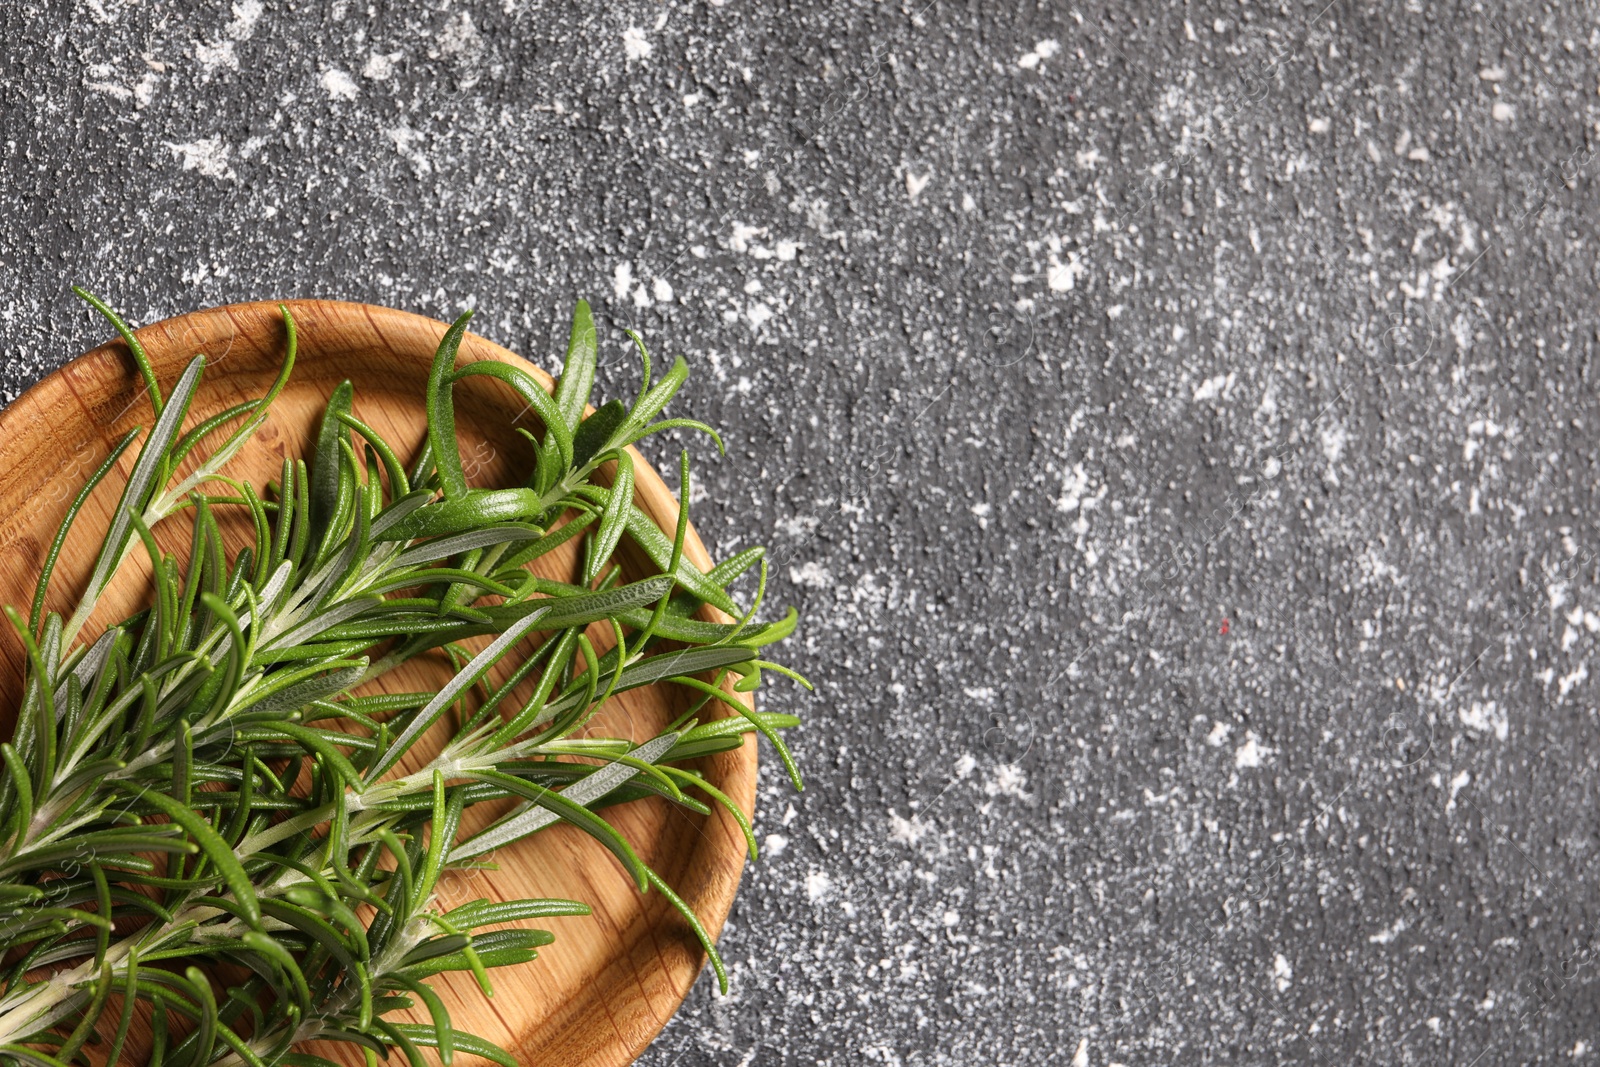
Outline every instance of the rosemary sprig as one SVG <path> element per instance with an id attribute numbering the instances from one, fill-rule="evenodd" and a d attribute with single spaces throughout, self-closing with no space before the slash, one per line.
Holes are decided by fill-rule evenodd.
<path id="1" fill-rule="evenodd" d="M 552 936 L 539 930 L 482 927 L 586 912 L 571 900 L 475 901 L 444 912 L 434 903 L 441 877 L 560 821 L 579 828 L 608 848 L 641 890 L 661 890 L 697 932 L 725 990 L 726 970 L 700 921 L 599 812 L 607 806 L 653 795 L 702 813 L 723 805 L 756 843 L 744 813 L 686 763 L 740 745 L 751 730 L 770 738 L 800 786 L 780 731 L 799 721 L 784 713 L 752 712 L 721 689 L 731 675 L 748 691 L 770 667 L 759 650 L 792 632 L 796 616 L 754 625 L 766 581 L 760 551 L 743 553 L 704 574 L 685 558 L 690 465 L 682 454 L 678 525 L 667 532 L 633 504 L 630 445 L 667 427 L 710 429 L 690 420 L 657 418 L 688 374 L 681 359 L 657 382 L 641 342 L 644 384 L 631 406 L 612 401 L 585 417 L 595 369 L 594 327 L 581 302 L 554 395 L 516 366 L 455 361 L 469 316 L 457 320 L 438 347 L 427 385 L 428 442 L 408 472 L 389 443 L 356 415 L 348 382 L 331 397 L 311 461 L 285 461 L 279 480 L 261 491 L 224 471 L 265 418 L 293 369 L 297 334 L 287 307 L 284 370 L 266 396 L 182 429 L 206 362 L 197 356 L 165 397 L 133 332 L 100 300 L 84 294 L 124 338 L 149 389 L 157 422 L 141 447 L 85 589 L 69 619 L 43 610 L 56 558 L 84 501 L 134 439 L 124 438 L 69 511 L 49 554 L 28 619 L 6 608 L 29 656 L 14 740 L 0 746 L 0 1064 L 86 1063 L 85 1043 L 105 1042 L 104 1062 L 119 1061 L 137 1002 L 152 1011 L 154 1064 L 326 1064 L 295 1047 L 310 1039 L 349 1041 L 373 1056 L 433 1046 L 447 1064 L 458 1050 L 512 1064 L 486 1040 L 458 1031 L 426 980 L 443 970 L 471 970 L 489 994 L 488 968 L 529 961 Z M 480 374 L 507 384 L 545 423 L 526 484 L 486 490 L 468 484 L 455 432 L 452 386 Z M 615 693 L 670 681 L 700 697 L 680 720 L 647 742 L 578 735 Z M 156 576 L 151 604 L 86 644 L 77 640 L 124 561 L 142 545 Z M 418 655 L 445 654 L 457 670 L 438 692 L 383 694 L 362 687 Z M 581 536 L 584 565 L 571 583 L 538 578 L 527 565 Z M 625 584 L 611 558 L 626 534 L 661 573 Z M 186 510 L 192 523 L 186 560 L 163 553 L 151 531 Z M 216 514 L 231 507 L 250 516 L 254 542 L 229 558 Z M 509 801 L 510 809 L 477 833 L 460 833 L 463 811 L 477 803 Z M 222 993 L 196 964 L 237 966 L 250 976 Z M 755 601 L 741 610 L 727 586 L 760 562 Z M 420 1002 L 431 1025 L 392 1023 L 385 1016 Z M 691 617 L 706 602 L 739 620 L 715 625 Z M 181 479 L 183 460 L 218 435 L 222 442 Z M 438 754 L 405 771 L 423 738 L 439 742 Z M 614 639 L 602 654 L 586 633 L 599 623 Z M 705 718 L 713 701 L 736 714 Z"/>

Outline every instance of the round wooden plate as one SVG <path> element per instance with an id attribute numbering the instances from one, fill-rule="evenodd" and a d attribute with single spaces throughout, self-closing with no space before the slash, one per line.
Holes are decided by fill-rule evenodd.
<path id="1" fill-rule="evenodd" d="M 486 1000 L 468 974 L 444 974 L 436 981 L 456 1027 L 487 1036 L 527 1065 L 597 1067 L 630 1063 L 656 1035 L 686 995 L 705 959 L 692 933 L 659 893 L 641 895 L 602 846 L 564 825 L 498 852 L 496 872 L 455 872 L 440 890 L 445 906 L 479 898 L 564 897 L 588 902 L 593 916 L 546 921 L 557 938 L 533 963 L 494 971 L 495 997 Z M 128 428 L 152 424 L 149 403 L 126 347 L 118 340 L 94 349 L 37 384 L 0 414 L 0 600 L 26 611 L 45 552 L 73 496 Z M 354 410 L 408 457 L 426 436 L 423 403 L 427 371 L 444 324 L 400 311 L 337 301 L 288 301 L 301 339 L 297 365 L 268 422 L 227 471 L 259 485 L 278 474 L 283 455 L 309 456 L 324 403 L 339 381 L 349 378 L 355 386 Z M 189 422 L 263 394 L 280 369 L 285 331 L 277 303 L 253 303 L 186 314 L 137 331 L 165 389 L 196 352 L 209 361 Z M 607 816 L 715 933 L 721 929 L 743 870 L 745 842 L 733 817 L 715 807 L 708 818 L 650 799 L 606 810 Z M 520 484 L 531 469 L 532 450 L 513 427 L 539 428 L 510 390 L 484 375 L 456 385 L 457 420 L 469 482 L 480 485 Z M 49 607 L 71 611 L 134 457 L 130 451 L 84 507 L 58 565 Z M 655 686 L 623 694 L 595 723 L 596 731 L 647 739 L 688 705 L 683 687 Z M 757 749 L 751 738 L 741 748 L 704 760 L 700 769 L 747 812 L 753 811 Z M 83 635 L 89 639 L 145 601 L 151 587 L 137 551 Z M 676 523 L 676 499 L 649 465 L 636 455 L 636 502 L 669 532 Z M 9 718 L 19 702 L 24 657 L 16 635 L 6 628 L 0 639 L 0 707 Z M 401 691 L 442 684 L 445 668 L 439 662 L 410 664 L 384 684 Z M 491 359 L 531 366 L 507 350 L 470 333 L 461 347 L 461 361 Z M 159 536 L 167 550 L 186 555 L 189 522 L 178 518 Z M 578 567 L 574 553 L 541 561 L 541 574 L 570 580 Z M 621 563 L 629 579 L 652 572 L 625 540 Z M 712 564 L 691 526 L 684 554 L 704 571 Z M 347 1046 L 321 1046 L 313 1050 L 357 1065 Z M 609 645 L 610 634 L 596 629 L 590 638 Z M 727 621 L 708 607 L 702 618 Z"/>

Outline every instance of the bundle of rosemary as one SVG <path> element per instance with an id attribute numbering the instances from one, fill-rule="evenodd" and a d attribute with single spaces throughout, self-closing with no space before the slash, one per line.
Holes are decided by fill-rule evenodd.
<path id="1" fill-rule="evenodd" d="M 651 796 L 703 813 L 722 804 L 756 844 L 745 814 L 689 763 L 762 733 L 800 784 L 779 730 L 798 724 L 791 715 L 751 712 L 723 689 L 753 690 L 765 671 L 793 674 L 761 658 L 761 648 L 791 633 L 796 617 L 755 624 L 767 573 L 756 548 L 703 573 L 684 558 L 690 479 L 683 453 L 677 528 L 665 531 L 635 505 L 629 445 L 665 428 L 711 429 L 688 419 L 657 419 L 688 373 L 680 358 L 658 382 L 638 337 L 644 384 L 630 406 L 614 400 L 584 417 L 595 374 L 595 334 L 587 305 L 578 304 L 562 374 L 552 395 L 522 369 L 498 362 L 456 363 L 468 316 L 453 324 L 436 351 L 427 386 L 428 441 L 410 466 L 356 412 L 348 381 L 329 400 L 311 460 L 284 460 L 280 478 L 259 490 L 225 469 L 264 420 L 295 364 L 296 328 L 286 307 L 283 370 L 267 395 L 184 426 L 206 360 L 197 355 L 165 395 L 136 336 L 101 300 L 79 292 L 112 323 L 136 359 L 155 413 L 71 618 L 44 611 L 54 564 L 84 502 L 142 432 L 125 436 L 76 497 L 50 550 L 28 618 L 7 607 L 29 661 L 14 740 L 0 746 L 0 1064 L 119 1063 L 136 1016 L 149 1012 L 152 1064 L 329 1064 L 297 1047 L 310 1039 L 351 1042 L 373 1063 L 397 1048 L 414 1065 L 428 1046 L 447 1064 L 458 1051 L 514 1063 L 490 1042 L 455 1028 L 429 977 L 448 970 L 471 971 L 487 995 L 491 968 L 529 961 L 552 935 L 505 924 L 587 912 L 581 902 L 536 899 L 435 906 L 441 879 L 553 824 L 568 823 L 605 844 L 640 889 L 663 892 L 697 933 L 725 990 L 727 973 L 702 923 L 598 811 Z M 456 437 L 451 387 L 471 374 L 497 377 L 537 413 L 544 427 L 526 485 L 488 490 L 468 485 Z M 686 687 L 697 697 L 681 718 L 644 743 L 579 732 L 616 693 L 662 682 Z M 154 594 L 145 610 L 78 640 L 124 561 L 142 548 L 154 569 Z M 423 654 L 447 657 L 454 675 L 438 692 L 380 693 L 367 684 Z M 535 576 L 528 564 L 581 537 L 581 570 L 565 583 Z M 191 525 L 187 559 L 162 552 L 151 530 L 186 511 Z M 625 583 L 613 556 L 627 535 L 660 573 Z M 255 530 L 252 543 L 229 556 L 217 516 L 241 508 Z M 461 830 L 466 808 L 496 801 L 503 812 L 474 833 Z M 726 590 L 760 562 L 759 586 L 746 610 Z M 404 1024 L 387 1016 L 420 1004 L 431 1022 Z M 736 619 L 720 625 L 693 617 L 706 603 Z M 603 652 L 588 634 L 597 624 L 611 635 Z"/>

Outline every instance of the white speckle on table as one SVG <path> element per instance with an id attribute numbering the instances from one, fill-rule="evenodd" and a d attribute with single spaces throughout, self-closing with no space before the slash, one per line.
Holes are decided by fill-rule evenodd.
<path id="1" fill-rule="evenodd" d="M 1479 78 L 1487 82 L 1496 83 L 1503 81 L 1506 76 L 1506 72 L 1502 67 L 1495 66 L 1481 69 L 1479 73 Z"/>
<path id="2" fill-rule="evenodd" d="M 1215 721 L 1211 730 L 1206 738 L 1206 743 L 1213 747 L 1220 747 L 1231 732 L 1232 726 L 1226 723 Z"/>
<path id="3" fill-rule="evenodd" d="M 810 902 L 815 903 L 827 895 L 831 887 L 831 879 L 827 873 L 819 869 L 814 869 L 807 874 L 805 881 L 806 892 Z"/>
<path id="4" fill-rule="evenodd" d="M 1321 450 L 1330 463 L 1338 462 L 1342 455 L 1348 440 L 1348 434 L 1342 425 L 1334 423 L 1322 428 L 1319 432 Z"/>
<path id="5" fill-rule="evenodd" d="M 97 64 L 89 68 L 88 75 L 95 80 L 85 82 L 85 88 L 92 92 L 100 93 L 123 101 L 134 99 L 138 108 L 148 104 L 153 95 L 156 79 L 155 74 L 147 72 L 141 80 L 131 86 L 112 80 L 115 72 L 112 64 Z"/>
<path id="6" fill-rule="evenodd" d="M 758 330 L 774 317 L 774 312 L 768 304 L 760 302 L 752 302 L 748 309 L 746 315 L 751 327 Z"/>
<path id="7" fill-rule="evenodd" d="M 964 779 L 970 776 L 976 767 L 978 761 L 969 753 L 963 753 L 955 762 L 953 769 L 958 779 Z"/>
<path id="8" fill-rule="evenodd" d="M 1293 971 L 1288 961 L 1282 953 L 1277 953 L 1273 963 L 1273 973 L 1276 987 L 1279 992 L 1286 991 L 1292 983 Z"/>
<path id="9" fill-rule="evenodd" d="M 980 529 L 986 529 L 988 526 L 988 517 L 991 512 L 991 506 L 985 502 L 980 502 L 971 506 L 970 511 L 977 518 Z"/>
<path id="10" fill-rule="evenodd" d="M 397 62 L 404 56 L 402 52 L 386 53 L 388 54 L 373 52 L 362 67 L 361 73 L 362 77 L 376 81 L 383 81 L 388 79 L 394 74 Z"/>
<path id="11" fill-rule="evenodd" d="M 1265 757 L 1269 755 L 1273 750 L 1260 744 L 1257 735 L 1252 731 L 1248 731 L 1245 743 L 1236 749 L 1234 760 L 1236 768 L 1246 769 L 1260 767 Z"/>
<path id="12" fill-rule="evenodd" d="M 1320 117 L 1313 117 L 1308 122 L 1308 128 L 1311 133 L 1318 134 L 1324 134 L 1330 131 L 1331 125 L 1328 119 Z"/>
<path id="13" fill-rule="evenodd" d="M 1547 593 L 1551 610 L 1560 609 L 1567 601 L 1567 583 L 1560 581 L 1550 582 Z"/>
<path id="14" fill-rule="evenodd" d="M 1042 62 L 1058 54 L 1060 50 L 1060 43 L 1054 39 L 1046 39 L 1037 43 L 1033 50 L 1019 57 L 1017 61 L 1019 67 L 1030 70 L 1039 67 Z"/>
<path id="15" fill-rule="evenodd" d="M 1109 487 L 1103 484 L 1092 497 L 1088 492 L 1089 479 L 1082 463 L 1076 463 L 1063 479 L 1062 494 L 1057 500 L 1057 511 L 1068 513 L 1080 510 L 1087 511 L 1095 508 L 1106 495 Z"/>
<path id="16" fill-rule="evenodd" d="M 652 281 L 652 290 L 655 300 L 661 302 L 667 302 L 672 300 L 674 296 L 674 290 L 666 279 L 658 277 Z"/>
<path id="17" fill-rule="evenodd" d="M 119 84 L 111 82 L 87 82 L 84 87 L 91 91 L 111 96 L 123 100 L 132 99 L 132 90 Z"/>
<path id="18" fill-rule="evenodd" d="M 485 47 L 483 39 L 477 29 L 469 12 L 463 12 L 455 18 L 450 19 L 438 33 L 436 39 L 436 47 L 439 54 L 447 56 L 470 59 L 482 53 Z"/>
<path id="19" fill-rule="evenodd" d="M 158 82 L 157 73 L 153 71 L 145 74 L 133 87 L 133 94 L 136 107 L 142 108 L 149 104 L 153 98 L 155 89 Z"/>
<path id="20" fill-rule="evenodd" d="M 992 779 L 984 783 L 984 792 L 990 796 L 1010 796 L 1027 800 L 1026 783 L 1026 776 L 1020 767 L 1014 764 L 1002 764 L 996 768 L 995 775 Z"/>
<path id="21" fill-rule="evenodd" d="M 918 845 L 930 828 L 914 819 L 905 818 L 891 810 L 889 818 L 890 822 L 889 841 L 910 846 Z"/>
<path id="22" fill-rule="evenodd" d="M 1088 1055 L 1088 1042 L 1086 1038 L 1080 1040 L 1071 1062 L 1071 1067 L 1088 1067 L 1089 1060 Z"/>
<path id="23" fill-rule="evenodd" d="M 760 848 L 765 858 L 774 858 L 782 854 L 788 848 L 789 840 L 785 835 L 778 833 L 773 833 L 766 836 Z"/>
<path id="24" fill-rule="evenodd" d="M 732 230 L 729 240 L 729 249 L 736 253 L 745 253 L 751 250 L 750 238 L 763 236 L 768 232 L 765 227 L 752 226 L 735 221 L 732 225 Z"/>
<path id="25" fill-rule="evenodd" d="M 631 26 L 624 31 L 622 38 L 626 57 L 630 60 L 643 60 L 649 57 L 653 51 L 653 45 L 646 39 L 646 31 L 636 26 Z"/>
<path id="26" fill-rule="evenodd" d="M 625 299 L 632 288 L 634 283 L 633 269 L 631 262 L 621 261 L 613 270 L 613 289 L 616 299 L 620 300 Z"/>
<path id="27" fill-rule="evenodd" d="M 993 705 L 998 695 L 994 687 L 990 686 L 981 686 L 979 687 L 964 687 L 964 693 L 969 699 L 985 705 Z"/>
<path id="28" fill-rule="evenodd" d="M 330 99 L 339 100 L 353 100 L 357 98 L 359 91 L 356 83 L 349 74 L 342 70 L 334 68 L 326 71 L 321 75 L 320 82 Z"/>
<path id="29" fill-rule="evenodd" d="M 223 30 L 223 36 L 212 42 L 201 41 L 196 44 L 194 52 L 196 60 L 204 70 L 208 72 L 223 68 L 238 69 L 239 64 L 235 48 L 236 42 L 248 40 L 252 35 L 263 12 L 262 0 L 241 0 L 231 6 L 232 18 Z"/>
<path id="30" fill-rule="evenodd" d="M 226 39 L 211 43 L 200 42 L 196 44 L 194 51 L 195 58 L 203 70 L 212 71 L 221 68 L 238 69 L 238 62 L 235 50 L 235 42 Z"/>
<path id="31" fill-rule="evenodd" d="M 1391 926 L 1368 937 L 1368 943 L 1384 945 L 1391 943 L 1408 927 L 1404 917 L 1395 920 Z"/>
<path id="32" fill-rule="evenodd" d="M 1588 676 L 1586 662 L 1583 662 L 1573 671 L 1561 677 L 1558 681 L 1559 697 L 1564 698 L 1572 688 L 1586 680 Z"/>
<path id="33" fill-rule="evenodd" d="M 1222 395 L 1225 399 L 1235 381 L 1236 375 L 1231 372 L 1207 379 L 1193 391 L 1193 401 L 1198 402 L 1209 400 Z"/>
<path id="34" fill-rule="evenodd" d="M 776 526 L 781 533 L 788 537 L 798 539 L 808 536 L 819 526 L 820 521 L 817 517 L 810 515 L 801 515 L 778 520 Z"/>
<path id="35" fill-rule="evenodd" d="M 789 575 L 792 582 L 797 585 L 811 588 L 824 589 L 832 587 L 834 580 L 830 572 L 818 562 L 813 560 L 806 562 L 797 568 L 790 568 Z"/>
<path id="36" fill-rule="evenodd" d="M 912 201 L 916 200 L 931 180 L 932 174 L 918 176 L 907 171 L 905 178 L 907 194 Z"/>
<path id="37" fill-rule="evenodd" d="M 1067 263 L 1062 263 L 1055 254 L 1051 255 L 1046 274 L 1047 284 L 1051 290 L 1061 292 L 1074 290 L 1077 280 L 1087 274 L 1087 266 L 1081 262 L 1080 253 L 1069 250 Z"/>
<path id="38" fill-rule="evenodd" d="M 232 179 L 235 175 L 228 163 L 230 149 L 219 135 L 181 144 L 167 143 L 167 147 L 181 159 L 182 170 L 193 170 L 204 176 L 222 180 Z"/>
<path id="39" fill-rule="evenodd" d="M 253 32 L 264 10 L 263 0 L 239 0 L 231 5 L 232 19 L 226 29 L 227 35 L 237 40 L 247 40 Z"/>
<path id="40" fill-rule="evenodd" d="M 1508 739 L 1509 729 L 1507 711 L 1494 701 L 1481 702 L 1473 701 L 1468 708 L 1462 709 L 1459 713 L 1461 721 L 1470 728 L 1485 733 L 1493 732 L 1497 739 L 1504 740 Z"/>
<path id="41" fill-rule="evenodd" d="M 1446 813 L 1452 812 L 1456 806 L 1456 795 L 1471 783 L 1471 775 L 1469 771 L 1463 770 L 1451 778 L 1449 785 L 1449 797 L 1445 809 Z"/>
<path id="42" fill-rule="evenodd" d="M 415 174 L 419 177 L 429 174 L 432 170 L 431 160 L 416 146 L 423 138 L 422 134 L 406 125 L 401 125 L 387 130 L 387 136 L 395 145 L 399 153 L 411 166 Z"/>
<path id="43" fill-rule="evenodd" d="M 1500 122 L 1507 122 L 1513 119 L 1515 115 L 1515 108 L 1510 104 L 1503 101 L 1495 101 L 1491 108 L 1491 115 L 1494 120 Z"/>

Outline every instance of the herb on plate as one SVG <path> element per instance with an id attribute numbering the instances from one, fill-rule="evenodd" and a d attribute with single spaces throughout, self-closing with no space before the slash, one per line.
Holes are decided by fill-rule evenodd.
<path id="1" fill-rule="evenodd" d="M 456 1029 L 429 979 L 443 971 L 470 971 L 488 995 L 490 969 L 532 960 L 551 934 L 504 924 L 586 913 L 582 902 L 534 899 L 437 906 L 440 881 L 541 830 L 564 822 L 603 843 L 641 891 L 660 891 L 696 931 L 725 991 L 727 974 L 706 929 L 602 814 L 607 806 L 655 796 L 701 814 L 722 805 L 757 846 L 746 815 L 691 763 L 765 735 L 799 788 L 800 778 L 780 732 L 799 721 L 788 714 L 750 711 L 726 690 L 752 691 L 767 672 L 795 676 L 761 651 L 791 633 L 797 616 L 757 623 L 767 575 L 762 549 L 745 550 L 704 573 L 683 557 L 691 480 L 683 452 L 677 525 L 665 530 L 634 504 L 632 444 L 666 428 L 716 432 L 693 420 L 658 417 L 688 375 L 680 357 L 658 381 L 642 342 L 643 385 L 630 405 L 613 400 L 586 416 L 597 360 L 590 310 L 579 303 L 561 376 L 552 394 L 519 366 L 456 360 L 469 316 L 459 318 L 440 342 L 427 383 L 428 442 L 409 464 L 364 420 L 348 381 L 329 399 L 313 456 L 284 462 L 278 479 L 259 488 L 226 472 L 292 374 L 297 333 L 286 307 L 283 371 L 265 397 L 195 420 L 189 409 L 206 362 L 198 355 L 165 393 L 135 335 L 102 301 L 79 292 L 109 320 L 132 352 L 153 404 L 154 429 L 124 436 L 74 501 L 49 552 L 29 614 L 5 609 L 27 652 L 25 691 L 13 740 L 0 746 L 0 1064 L 119 1063 L 138 1009 L 149 1011 L 152 1065 L 322 1065 L 300 1043 L 328 1039 L 361 1047 L 369 1064 L 397 1049 L 413 1064 L 429 1046 L 448 1064 L 457 1051 L 515 1063 L 488 1041 Z M 498 378 L 538 415 L 544 426 L 525 485 L 489 489 L 469 485 L 456 436 L 452 387 L 478 374 Z M 85 588 L 69 617 L 44 610 L 55 562 L 84 501 L 144 436 Z M 683 716 L 644 742 L 583 730 L 617 693 L 658 683 L 686 687 L 695 699 Z M 155 575 L 148 606 L 87 641 L 79 640 L 125 561 L 145 552 Z M 438 691 L 389 693 L 368 684 L 421 655 L 447 656 L 454 676 Z M 536 576 L 528 565 L 580 537 L 582 568 L 565 583 Z M 614 555 L 624 535 L 654 564 L 654 576 L 625 582 Z M 252 543 L 230 555 L 218 517 L 230 509 L 249 517 Z M 187 521 L 187 555 L 164 553 L 152 530 Z M 491 801 L 509 809 L 480 830 L 461 831 L 465 810 Z M 741 607 L 728 588 L 754 567 L 759 575 L 750 604 Z M 429 1023 L 394 1022 L 389 1015 L 418 1005 Z M 727 613 L 730 624 L 694 618 L 704 603 Z M 589 632 L 610 633 L 602 651 Z"/>

